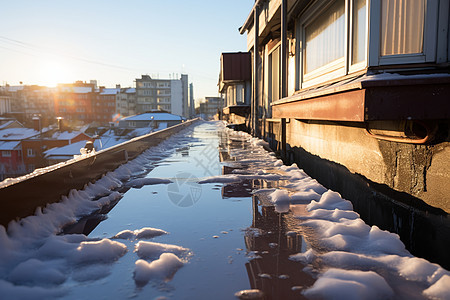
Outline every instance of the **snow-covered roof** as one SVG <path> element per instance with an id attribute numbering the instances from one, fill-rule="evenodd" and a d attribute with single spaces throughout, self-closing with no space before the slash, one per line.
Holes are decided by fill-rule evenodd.
<path id="1" fill-rule="evenodd" d="M 130 88 L 126 90 L 126 93 L 136 93 L 136 89 L 134 88 Z"/>
<path id="2" fill-rule="evenodd" d="M 82 94 L 85 93 L 89 93 L 93 91 L 93 88 L 91 87 L 60 87 L 59 90 L 61 92 L 78 93 Z"/>
<path id="3" fill-rule="evenodd" d="M 100 94 L 101 95 L 115 95 L 120 92 L 120 88 L 105 88 L 105 90 L 104 88 Z"/>
<path id="4" fill-rule="evenodd" d="M 84 133 L 77 131 L 67 132 L 69 131 L 59 132 L 60 131 L 56 132 L 52 135 L 52 139 L 63 140 L 71 140 L 78 136 L 79 135 Z"/>
<path id="5" fill-rule="evenodd" d="M 7 89 L 7 91 L 12 92 L 16 92 L 24 89 L 24 86 L 8 86 Z"/>
<path id="6" fill-rule="evenodd" d="M 121 119 L 124 121 L 151 121 L 152 119 L 156 121 L 175 121 L 182 120 L 182 117 L 180 116 L 168 113 L 145 113 L 137 115 L 128 117 Z"/>
<path id="7" fill-rule="evenodd" d="M 4 129 L 0 130 L 0 140 L 18 141 L 19 140 L 27 139 L 40 134 L 40 132 L 33 129 L 27 128 L 6 128 L 8 129 Z"/>
<path id="8" fill-rule="evenodd" d="M 0 129 L 3 129 L 15 124 L 18 126 L 16 127 L 20 127 L 21 125 L 18 121 L 14 120 L 10 120 L 12 121 L 8 121 L 0 125 Z"/>
<path id="9" fill-rule="evenodd" d="M 53 148 L 48 150 L 44 152 L 45 157 L 48 158 L 55 158 L 56 155 L 60 160 L 62 158 L 60 157 L 71 158 L 75 155 L 80 155 L 80 149 L 85 147 L 86 143 L 86 141 L 84 140 L 61 147 Z"/>
<path id="10" fill-rule="evenodd" d="M 19 146 L 21 142 L 19 141 L 4 142 L 0 141 L 0 150 L 15 150 L 19 149 Z"/>

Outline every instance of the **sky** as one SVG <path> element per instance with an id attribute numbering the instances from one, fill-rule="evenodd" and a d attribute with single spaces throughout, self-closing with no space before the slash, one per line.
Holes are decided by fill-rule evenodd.
<path id="1" fill-rule="evenodd" d="M 239 34 L 238 29 L 244 23 L 254 4 L 253 0 L 202 1 L 198 0 L 168 0 L 164 1 L 148 0 L 131 0 L 127 1 L 109 0 L 81 0 L 75 1 L 57 0 L 17 1 L 4 1 L 1 5 L 0 30 L 0 85 L 10 84 L 39 85 L 54 86 L 58 83 L 70 83 L 80 80 L 84 81 L 97 80 L 99 85 L 109 87 L 119 84 L 123 87 L 134 86 L 134 80 L 144 74 L 163 79 L 178 78 L 182 74 L 189 74 L 189 82 L 194 84 L 194 98 L 197 100 L 205 97 L 218 95 L 217 85 L 220 68 L 220 53 L 226 52 L 246 51 L 246 36 Z"/>

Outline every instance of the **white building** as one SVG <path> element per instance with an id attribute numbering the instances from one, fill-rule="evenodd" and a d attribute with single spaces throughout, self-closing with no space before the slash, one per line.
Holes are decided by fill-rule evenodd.
<path id="1" fill-rule="evenodd" d="M 148 111 L 163 110 L 171 113 L 188 117 L 189 115 L 188 88 L 188 75 L 182 74 L 180 79 L 154 79 L 147 75 L 142 75 L 142 78 L 136 80 L 136 113 L 143 113 Z"/>

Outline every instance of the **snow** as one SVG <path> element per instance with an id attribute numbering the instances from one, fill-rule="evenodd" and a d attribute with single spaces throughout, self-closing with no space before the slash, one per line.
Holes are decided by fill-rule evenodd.
<path id="1" fill-rule="evenodd" d="M 67 86 L 65 87 L 58 87 L 59 92 L 72 93 L 82 94 L 94 92 L 93 88 L 91 87 L 77 87 Z"/>
<path id="2" fill-rule="evenodd" d="M 450 276 L 448 275 L 443 275 L 435 284 L 424 291 L 424 295 L 432 299 L 450 299 Z"/>
<path id="3" fill-rule="evenodd" d="M 140 241 L 136 244 L 135 251 L 140 258 L 143 259 L 155 258 L 164 253 L 172 253 L 178 256 L 184 255 L 185 256 L 189 255 L 189 249 L 176 245 L 160 243 L 144 241 Z"/>
<path id="4" fill-rule="evenodd" d="M 129 186 L 135 188 L 140 188 L 146 185 L 164 184 L 168 184 L 172 183 L 172 181 L 168 179 L 160 178 L 140 178 L 132 180 L 126 184 Z"/>
<path id="5" fill-rule="evenodd" d="M 169 139 L 148 150 L 135 159 L 106 174 L 96 182 L 87 184 L 82 190 L 73 190 L 59 202 L 37 209 L 35 215 L 10 223 L 7 230 L 0 225 L 0 289 L 5 299 L 55 298 L 68 293 L 63 284 L 71 280 L 81 282 L 105 278 L 109 275 L 114 264 L 125 261 L 124 256 L 136 256 L 134 268 L 128 268 L 137 285 L 144 285 L 153 280 L 168 281 L 192 256 L 191 250 L 183 246 L 143 240 L 170 234 L 162 229 L 148 227 L 122 230 L 110 238 L 92 239 L 82 234 L 60 235 L 61 228 L 97 211 L 103 207 L 122 199 L 120 188 L 124 186 L 141 187 L 147 184 L 166 184 L 171 180 L 163 178 L 135 178 L 146 173 L 145 167 L 155 159 L 167 157 L 167 148 L 172 145 Z M 260 170 L 253 172 L 250 168 L 243 170 L 251 174 L 234 174 L 204 178 L 198 183 L 232 183 L 250 179 L 254 180 L 279 181 L 279 186 L 254 190 L 254 196 L 268 199 L 266 205 L 273 205 L 279 211 L 292 211 L 300 227 L 314 232 L 314 240 L 308 241 L 307 251 L 290 256 L 292 260 L 300 260 L 317 279 L 314 284 L 303 291 L 305 296 L 312 299 L 379 299 L 392 298 L 397 292 L 396 282 L 402 280 L 415 287 L 420 295 L 433 299 L 449 299 L 450 273 L 438 265 L 413 256 L 407 251 L 397 235 L 366 224 L 353 209 L 352 203 L 337 193 L 327 189 L 295 165 L 286 166 L 264 150 L 264 144 L 246 134 L 227 131 L 231 135 L 252 143 L 252 157 L 248 160 L 248 152 L 242 150 L 231 153 L 236 161 L 256 162 Z M 246 291 L 235 293 L 241 299 L 249 299 L 260 291 Z M 249 236 L 258 236 L 261 232 L 256 228 L 249 228 L 244 233 Z M 296 213 L 295 206 L 303 207 L 303 213 Z"/>
<path id="6" fill-rule="evenodd" d="M 181 268 L 184 264 L 182 260 L 172 253 L 162 253 L 159 258 L 151 262 L 150 263 L 146 261 L 141 259 L 136 261 L 135 265 L 134 276 L 135 281 L 140 285 L 147 283 L 151 279 L 155 277 L 158 278 L 163 279 L 166 281 L 171 279 L 179 268 Z"/>
<path id="7" fill-rule="evenodd" d="M 8 129 L 4 129 L 0 130 L 0 140 L 7 141 L 17 141 L 30 138 L 34 136 L 36 136 L 40 134 L 40 132 L 33 129 L 27 128 L 6 128 Z"/>
<path id="8" fill-rule="evenodd" d="M 48 150 L 44 152 L 44 156 L 47 158 L 51 158 L 55 159 L 55 157 L 59 157 L 67 159 L 71 159 L 72 157 L 76 155 L 80 155 L 80 149 L 85 147 L 87 141 L 83 140 L 75 143 L 70 144 L 65 146 L 53 148 Z"/>
<path id="9" fill-rule="evenodd" d="M 0 141 L 0 150 L 8 150 L 6 151 L 18 150 L 21 148 L 19 147 L 21 143 L 20 141 L 4 142 Z"/>
<path id="10" fill-rule="evenodd" d="M 310 299 L 340 299 L 353 300 L 365 299 L 370 300 L 387 299 L 391 298 L 394 294 L 392 290 L 386 282 L 383 277 L 372 271 L 352 271 L 337 269 L 329 269 L 316 281 L 312 287 L 304 292 L 305 296 Z"/>
<path id="11" fill-rule="evenodd" d="M 232 153 L 237 162 L 254 163 L 258 168 L 257 174 L 276 174 L 286 183 L 276 188 L 265 188 L 252 192 L 259 197 L 262 205 L 274 205 L 277 212 L 288 212 L 290 209 L 302 228 L 313 231 L 315 237 L 307 241 L 307 251 L 290 256 L 292 260 L 300 261 L 306 265 L 305 270 L 309 270 L 317 279 L 314 285 L 304 290 L 302 294 L 311 299 L 380 299 L 391 298 L 399 292 L 398 282 L 405 282 L 414 287 L 419 295 L 441 299 L 448 299 L 450 273 L 438 265 L 413 256 L 406 250 L 398 235 L 366 224 L 353 209 L 352 202 L 342 198 L 339 193 L 327 189 L 310 177 L 296 165 L 284 166 L 282 162 L 267 154 L 264 149 L 265 144 L 245 133 L 235 133 L 228 129 L 228 135 L 252 142 L 253 148 L 241 153 Z M 233 172 L 233 177 L 229 175 L 222 176 L 223 182 L 241 179 L 237 173 L 256 172 L 250 168 Z M 211 178 L 203 180 L 209 182 L 221 182 L 221 178 Z M 299 205 L 305 209 L 298 209 Z"/>
<path id="12" fill-rule="evenodd" d="M 52 139 L 63 140 L 71 140 L 75 138 L 80 135 L 84 135 L 84 133 L 80 131 L 74 131 L 70 132 L 66 131 L 62 132 L 58 131 L 52 135 Z M 88 136 L 85 137 L 88 138 Z"/>
<path id="13" fill-rule="evenodd" d="M 120 88 L 104 88 L 100 93 L 100 95 L 115 95 L 120 92 Z"/>
<path id="14" fill-rule="evenodd" d="M 182 120 L 182 117 L 180 116 L 168 113 L 162 113 L 156 112 L 158 113 L 145 113 L 133 116 L 123 118 L 121 121 L 148 121 L 152 120 L 157 121 L 178 121 Z"/>
<path id="15" fill-rule="evenodd" d="M 235 293 L 235 297 L 236 297 L 242 300 L 262 299 L 263 299 L 264 295 L 265 294 L 261 291 L 257 289 L 251 289 L 249 290 L 242 290 L 238 292 Z"/>
<path id="16" fill-rule="evenodd" d="M 171 147 L 173 142 L 170 138 L 145 151 L 135 159 L 106 174 L 94 183 L 89 183 L 81 190 L 71 190 L 67 196 L 63 196 L 60 202 L 37 208 L 34 215 L 9 223 L 7 229 L 0 225 L 0 283 L 1 297 L 7 299 L 47 299 L 61 297 L 68 293 L 65 283 L 71 280 L 81 282 L 105 278 L 111 274 L 112 266 L 128 254 L 133 256 L 135 247 L 142 258 L 151 257 L 160 258 L 155 262 L 150 262 L 148 267 L 140 261 L 141 268 L 135 272 L 138 277 L 147 278 L 155 276 L 159 278 L 169 279 L 180 265 L 188 261 L 191 253 L 189 249 L 180 246 L 156 243 L 152 244 L 137 240 L 155 238 L 169 233 L 162 229 L 147 227 L 133 230 L 127 229 L 119 232 L 110 238 L 93 239 L 81 234 L 64 235 L 60 232 L 65 226 L 73 224 L 83 217 L 98 211 L 103 207 L 121 199 L 123 195 L 118 190 L 135 176 L 145 173 L 145 166 L 154 161 L 168 156 L 167 149 Z M 158 182 L 168 182 L 168 180 L 159 178 Z M 175 255 L 182 255 L 182 259 L 175 259 Z M 144 183 L 149 180 L 154 182 L 155 179 L 144 179 Z M 130 269 L 130 278 L 134 275 Z M 44 170 L 37 170 L 37 174 Z"/>
<path id="17" fill-rule="evenodd" d="M 111 238 L 114 239 L 148 239 L 159 236 L 168 234 L 169 233 L 165 231 L 160 229 L 146 227 L 139 230 L 135 230 L 133 231 L 129 230 L 125 230 L 120 232 Z"/>

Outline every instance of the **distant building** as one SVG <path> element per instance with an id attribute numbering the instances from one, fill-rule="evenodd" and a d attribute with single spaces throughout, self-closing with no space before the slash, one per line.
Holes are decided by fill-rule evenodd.
<path id="1" fill-rule="evenodd" d="M 205 99 L 201 104 L 200 102 L 199 112 L 200 116 L 205 119 L 209 119 L 215 117 L 215 116 L 220 117 L 219 115 L 222 113 L 223 105 L 224 103 L 223 98 L 219 97 L 205 97 Z"/>
<path id="2" fill-rule="evenodd" d="M 131 129 L 149 127 L 156 129 L 163 129 L 180 123 L 184 120 L 181 116 L 160 111 L 155 111 L 157 112 L 152 112 L 140 114 L 133 116 L 127 117 L 120 120 L 118 127 L 121 128 Z"/>
<path id="3" fill-rule="evenodd" d="M 194 118 L 195 116 L 195 107 L 194 92 L 193 83 L 190 83 L 189 86 L 189 118 Z"/>
<path id="4" fill-rule="evenodd" d="M 116 95 L 116 113 L 122 116 L 126 116 L 135 115 L 136 113 L 136 89 L 134 88 L 120 88 L 119 92 Z"/>
<path id="5" fill-rule="evenodd" d="M 250 106 L 252 89 L 251 82 L 252 77 L 251 70 L 251 52 L 238 52 L 236 53 L 222 53 L 221 58 L 221 65 L 219 83 L 219 91 L 224 99 L 223 115 L 223 119 L 231 123 L 238 124 L 244 124 L 250 113 Z"/>
<path id="6" fill-rule="evenodd" d="M 116 98 L 120 91 L 120 86 L 116 86 L 116 88 L 107 88 L 101 87 L 99 92 L 94 99 L 93 108 L 93 117 L 95 122 L 101 125 L 106 125 L 113 120 L 113 117 L 116 112 Z"/>
<path id="7" fill-rule="evenodd" d="M 0 179 L 3 179 L 7 177 L 14 177 L 25 174 L 30 171 L 34 171 L 34 166 L 28 166 L 31 167 L 27 169 L 23 159 L 25 155 L 29 157 L 38 155 L 32 149 L 27 152 L 24 151 L 22 145 L 23 140 L 39 136 L 41 132 L 36 130 L 22 127 L 23 128 L 9 128 L 0 130 Z"/>
<path id="8" fill-rule="evenodd" d="M 94 113 L 95 108 L 94 104 L 97 99 L 96 91 L 97 87 L 96 82 L 87 83 L 79 81 L 73 84 L 62 84 L 58 85 L 55 97 L 55 103 L 54 108 L 56 117 L 62 117 L 69 123 L 73 123 L 84 124 L 92 122 L 96 120 Z"/>
<path id="9" fill-rule="evenodd" d="M 136 80 L 136 113 L 142 113 L 154 110 L 163 110 L 185 117 L 189 117 L 188 86 L 188 75 L 181 74 L 181 79 L 154 79 L 147 75 L 142 75 L 142 78 Z"/>

